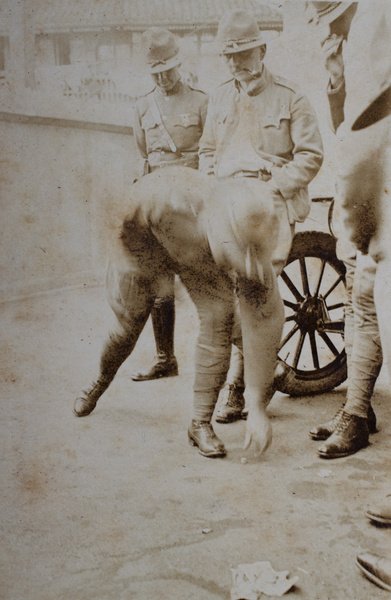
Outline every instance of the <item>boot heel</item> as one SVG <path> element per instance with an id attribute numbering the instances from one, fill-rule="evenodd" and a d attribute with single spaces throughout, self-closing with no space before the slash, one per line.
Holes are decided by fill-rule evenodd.
<path id="1" fill-rule="evenodd" d="M 197 446 L 196 442 L 189 436 L 188 437 L 188 442 L 190 446 Z"/>

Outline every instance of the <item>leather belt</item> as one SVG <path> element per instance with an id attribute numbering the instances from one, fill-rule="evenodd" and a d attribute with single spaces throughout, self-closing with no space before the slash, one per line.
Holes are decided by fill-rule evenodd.
<path id="1" fill-rule="evenodd" d="M 249 177 L 261 179 L 261 180 L 266 182 L 270 180 L 272 176 L 268 171 L 261 169 L 263 170 L 255 171 L 248 171 L 244 170 L 236 172 L 233 176 L 234 178 L 245 177 Z"/>
<path id="2" fill-rule="evenodd" d="M 158 169 L 163 168 L 169 166 L 183 166 L 198 169 L 198 162 L 199 160 L 198 155 L 190 155 L 188 156 L 178 157 L 171 160 L 165 160 L 159 161 L 159 163 L 150 167 L 150 173 Z"/>

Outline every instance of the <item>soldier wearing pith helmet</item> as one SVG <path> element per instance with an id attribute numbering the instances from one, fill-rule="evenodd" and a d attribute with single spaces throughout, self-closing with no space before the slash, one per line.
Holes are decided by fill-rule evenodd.
<path id="1" fill-rule="evenodd" d="M 138 99 L 135 109 L 134 134 L 137 151 L 142 163 L 141 176 L 173 164 L 197 169 L 199 142 L 205 121 L 208 98 L 206 94 L 190 86 L 182 80 L 179 70 L 181 63 L 180 51 L 174 36 L 169 30 L 153 27 L 143 33 L 142 43 L 145 67 L 149 72 L 155 85 L 151 91 Z M 152 310 L 152 320 L 157 352 L 156 360 L 149 368 L 131 376 L 136 381 L 140 381 L 178 375 L 178 367 L 174 352 L 174 332 L 175 312 L 174 289 L 174 272 L 166 280 L 165 285 Z"/>
<path id="2" fill-rule="evenodd" d="M 322 163 L 323 155 L 322 143 L 315 114 L 307 99 L 292 82 L 270 72 L 264 63 L 266 48 L 265 40 L 254 17 L 244 10 L 229 11 L 220 21 L 217 36 L 218 50 L 233 77 L 219 86 L 210 98 L 205 127 L 200 143 L 200 170 L 214 175 L 219 179 L 229 177 L 241 180 L 243 187 L 243 198 L 247 193 L 247 189 L 257 187 L 258 201 L 273 204 L 276 216 L 276 230 L 270 233 L 276 241 L 276 248 L 272 260 L 275 276 L 283 270 L 290 249 L 294 224 L 305 219 L 310 209 L 310 204 L 307 186 L 317 173 Z M 217 420 L 224 422 L 240 418 L 244 404 L 243 391 L 243 362 L 236 353 L 235 369 L 230 371 L 225 395 L 216 415 Z M 271 344 L 266 357 L 258 357 L 259 363 L 269 363 L 269 369 L 274 369 L 276 358 L 276 348 Z M 209 418 L 209 412 L 199 410 L 198 414 L 200 422 Z M 265 305 L 265 313 L 276 314 L 271 307 Z M 267 335 L 267 324 L 265 319 L 265 335 Z"/>

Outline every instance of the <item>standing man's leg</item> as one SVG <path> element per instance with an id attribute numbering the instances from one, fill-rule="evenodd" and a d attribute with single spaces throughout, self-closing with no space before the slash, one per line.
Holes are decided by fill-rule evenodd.
<path id="1" fill-rule="evenodd" d="M 371 404 L 372 393 L 382 364 L 382 354 L 376 309 L 374 301 L 374 284 L 376 272 L 376 265 L 370 257 L 358 253 L 352 293 L 352 303 L 354 315 L 354 324 L 352 344 L 348 357 L 348 386 L 346 403 L 338 416 L 335 430 L 327 440 L 317 451 L 322 458 L 336 458 L 354 453 L 367 445 L 369 432 L 376 430 L 376 423 Z"/>
<path id="2" fill-rule="evenodd" d="M 134 381 L 146 381 L 165 377 L 169 377 L 178 375 L 178 364 L 174 352 L 175 303 L 175 294 L 174 290 L 175 282 L 175 275 L 172 271 L 164 280 L 164 289 L 158 291 L 159 296 L 155 299 L 151 314 L 152 321 L 157 353 L 155 362 L 147 370 L 135 373 L 131 376 Z"/>
<path id="3" fill-rule="evenodd" d="M 379 215 L 376 235 L 370 244 L 369 251 L 371 255 L 377 263 L 377 269 L 375 283 L 375 300 L 378 316 L 380 333 L 384 357 L 384 361 L 388 374 L 389 381 L 391 381 L 391 311 L 390 307 L 391 299 L 391 242 L 390 238 L 391 226 L 391 203 L 390 199 L 391 181 L 391 116 L 381 123 L 385 130 L 385 138 L 383 163 L 384 171 L 384 184 L 381 191 L 379 199 Z"/>
<path id="4" fill-rule="evenodd" d="M 390 312 L 391 290 L 391 249 L 389 249 L 386 256 L 379 261 L 377 267 L 375 286 L 375 299 L 379 320 L 380 332 L 384 357 L 384 363 L 386 367 L 389 380 L 391 381 L 391 316 Z"/>
<path id="5" fill-rule="evenodd" d="M 244 362 L 240 318 L 239 299 L 235 294 L 235 310 L 233 332 L 233 340 L 230 359 L 230 363 L 225 384 L 221 390 L 218 407 L 216 411 L 216 421 L 222 423 L 228 423 L 242 418 L 242 413 L 245 405 L 244 392 Z"/>

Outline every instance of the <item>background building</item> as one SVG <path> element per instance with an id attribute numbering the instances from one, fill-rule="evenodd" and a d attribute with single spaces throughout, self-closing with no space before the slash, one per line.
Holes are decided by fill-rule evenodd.
<path id="1" fill-rule="evenodd" d="M 208 88 L 216 84 L 222 67 L 216 61 L 214 41 L 218 22 L 224 12 L 236 6 L 245 8 L 255 15 L 262 30 L 281 32 L 283 27 L 282 13 L 277 4 L 263 4 L 253 0 L 150 0 L 146 2 L 142 0 L 81 0 L 77 2 L 69 0 L 51 2 L 49 10 L 46 2 L 31 0 L 17 5 L 11 0 L 1 0 L 0 5 L 0 75 L 2 79 L 1 104 L 11 104 L 17 109 L 49 115 L 69 114 L 73 110 L 82 111 L 82 118 L 124 123 L 129 119 L 128 107 L 140 93 L 144 93 L 151 84 L 143 69 L 140 54 L 141 33 L 150 26 L 160 26 L 168 28 L 180 38 L 184 57 L 183 68 L 201 87 Z"/>

